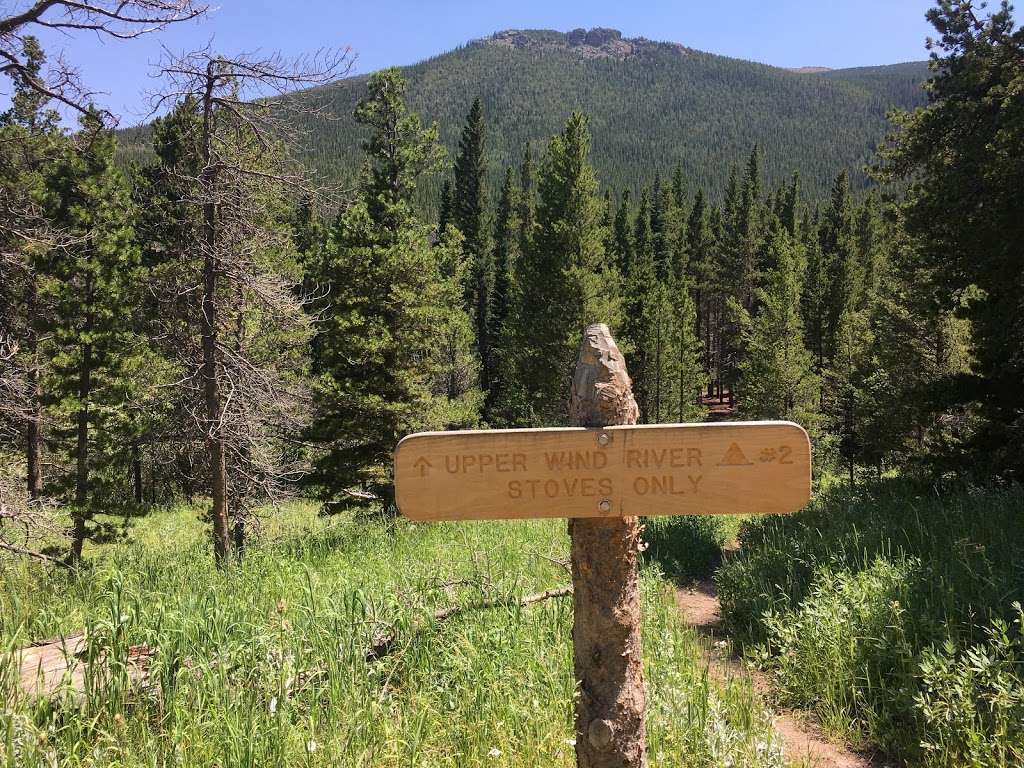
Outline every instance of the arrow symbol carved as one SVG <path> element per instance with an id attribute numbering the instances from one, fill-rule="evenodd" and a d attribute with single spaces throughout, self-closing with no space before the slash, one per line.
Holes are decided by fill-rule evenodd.
<path id="1" fill-rule="evenodd" d="M 424 477 L 432 466 L 431 462 L 424 457 L 420 457 L 414 462 L 413 467 L 419 470 L 420 477 Z"/>

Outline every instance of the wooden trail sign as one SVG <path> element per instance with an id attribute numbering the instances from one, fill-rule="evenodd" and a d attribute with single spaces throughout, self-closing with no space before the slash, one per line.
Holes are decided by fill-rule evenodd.
<path id="1" fill-rule="evenodd" d="M 413 434 L 400 442 L 395 459 L 397 506 L 406 517 L 419 521 L 518 518 L 560 518 L 709 514 L 757 514 L 790 512 L 804 507 L 810 496 L 810 444 L 805 430 L 790 422 L 727 423 L 445 432 Z"/>
<path id="2" fill-rule="evenodd" d="M 637 426 L 638 410 L 622 355 L 604 324 L 587 327 L 573 379 L 569 411 L 571 428 L 423 433 L 403 438 L 395 453 L 396 502 L 401 512 L 414 521 L 565 517 L 569 519 L 574 607 L 573 639 L 576 698 L 576 768 L 645 768 L 647 764 L 638 564 L 642 530 L 637 517 L 648 515 L 795 512 L 810 498 L 810 444 L 805 430 L 791 422 L 768 422 Z"/>

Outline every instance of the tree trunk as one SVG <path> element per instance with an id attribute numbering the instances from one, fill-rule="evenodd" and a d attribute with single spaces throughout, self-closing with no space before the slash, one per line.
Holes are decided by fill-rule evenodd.
<path id="1" fill-rule="evenodd" d="M 30 401 L 30 412 L 27 424 L 26 433 L 27 488 L 31 501 L 41 500 L 43 489 L 43 477 L 42 454 L 43 447 L 42 428 L 42 389 L 39 369 L 40 361 L 38 337 L 32 326 L 29 336 L 29 349 L 31 361 L 27 374 Z M 38 309 L 36 288 L 34 282 L 30 289 L 28 300 L 29 325 L 34 326 Z"/>
<path id="2" fill-rule="evenodd" d="M 132 466 L 133 496 L 136 504 L 140 505 L 144 502 L 143 487 L 143 465 L 141 452 L 141 448 L 137 442 L 132 446 Z"/>
<path id="3" fill-rule="evenodd" d="M 92 345 L 84 342 L 81 346 L 81 356 L 78 393 L 79 406 L 77 414 L 75 505 L 72 512 L 73 524 L 71 543 L 68 559 L 69 564 L 75 566 L 81 561 L 83 547 L 86 536 L 86 525 L 88 518 L 89 446 L 89 409 L 91 386 Z M 91 317 L 85 323 L 86 334 L 91 330 Z"/>
<path id="4" fill-rule="evenodd" d="M 205 406 L 205 440 L 209 459 L 212 505 L 211 513 L 215 555 L 218 565 L 224 565 L 232 556 L 232 541 L 228 512 L 226 451 L 222 431 L 222 406 L 217 377 L 217 343 L 218 339 L 216 298 L 218 267 L 216 254 L 217 242 L 215 189 L 216 179 L 211 152 L 213 109 L 212 95 L 215 83 L 216 72 L 212 61 L 208 66 L 203 103 L 203 149 L 204 169 L 202 173 L 204 236 L 204 262 L 203 275 L 204 285 L 201 316 L 202 346 L 202 370 Z"/>
<path id="5" fill-rule="evenodd" d="M 569 522 L 574 600 L 573 640 L 575 677 L 579 692 L 576 708 L 576 758 L 578 768 L 642 768 L 647 765 L 645 727 L 646 702 L 642 670 L 638 568 L 639 521 L 636 517 L 578 518 Z M 589 325 L 580 350 L 569 407 L 570 423 L 575 426 L 598 427 L 616 424 L 636 424 L 639 414 L 623 358 L 606 325 Z"/>
<path id="6" fill-rule="evenodd" d="M 211 486 L 213 537 L 216 561 L 223 565 L 231 556 L 232 543 L 228 518 L 226 453 L 221 431 L 221 400 L 217 378 L 216 361 L 217 338 L 215 293 L 216 289 L 216 260 L 208 246 L 204 266 L 204 293 L 202 303 L 202 345 L 203 361 L 202 365 L 205 406 L 205 438 L 208 455 Z M 211 220 L 207 225 L 212 231 L 213 225 Z"/>

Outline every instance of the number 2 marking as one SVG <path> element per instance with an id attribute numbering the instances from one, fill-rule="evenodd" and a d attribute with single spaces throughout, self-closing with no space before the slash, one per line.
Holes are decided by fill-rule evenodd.
<path id="1" fill-rule="evenodd" d="M 794 462 L 789 458 L 792 452 L 791 446 L 786 445 L 782 445 L 779 450 L 780 455 L 778 463 L 781 464 L 793 464 Z"/>

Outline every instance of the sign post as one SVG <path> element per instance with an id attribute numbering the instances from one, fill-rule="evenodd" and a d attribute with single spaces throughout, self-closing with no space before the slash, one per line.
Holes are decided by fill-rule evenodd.
<path id="1" fill-rule="evenodd" d="M 403 438 L 395 453 L 396 504 L 407 518 L 422 521 L 569 517 L 574 604 L 574 662 L 578 693 L 576 709 L 576 754 L 579 768 L 640 768 L 646 765 L 645 708 L 640 637 L 640 602 L 638 586 L 639 516 L 693 514 L 758 514 L 795 512 L 811 498 L 810 444 L 805 430 L 790 422 L 743 422 L 637 426 L 638 411 L 623 358 L 605 324 L 587 327 L 572 383 L 568 428 L 421 433 Z"/>

